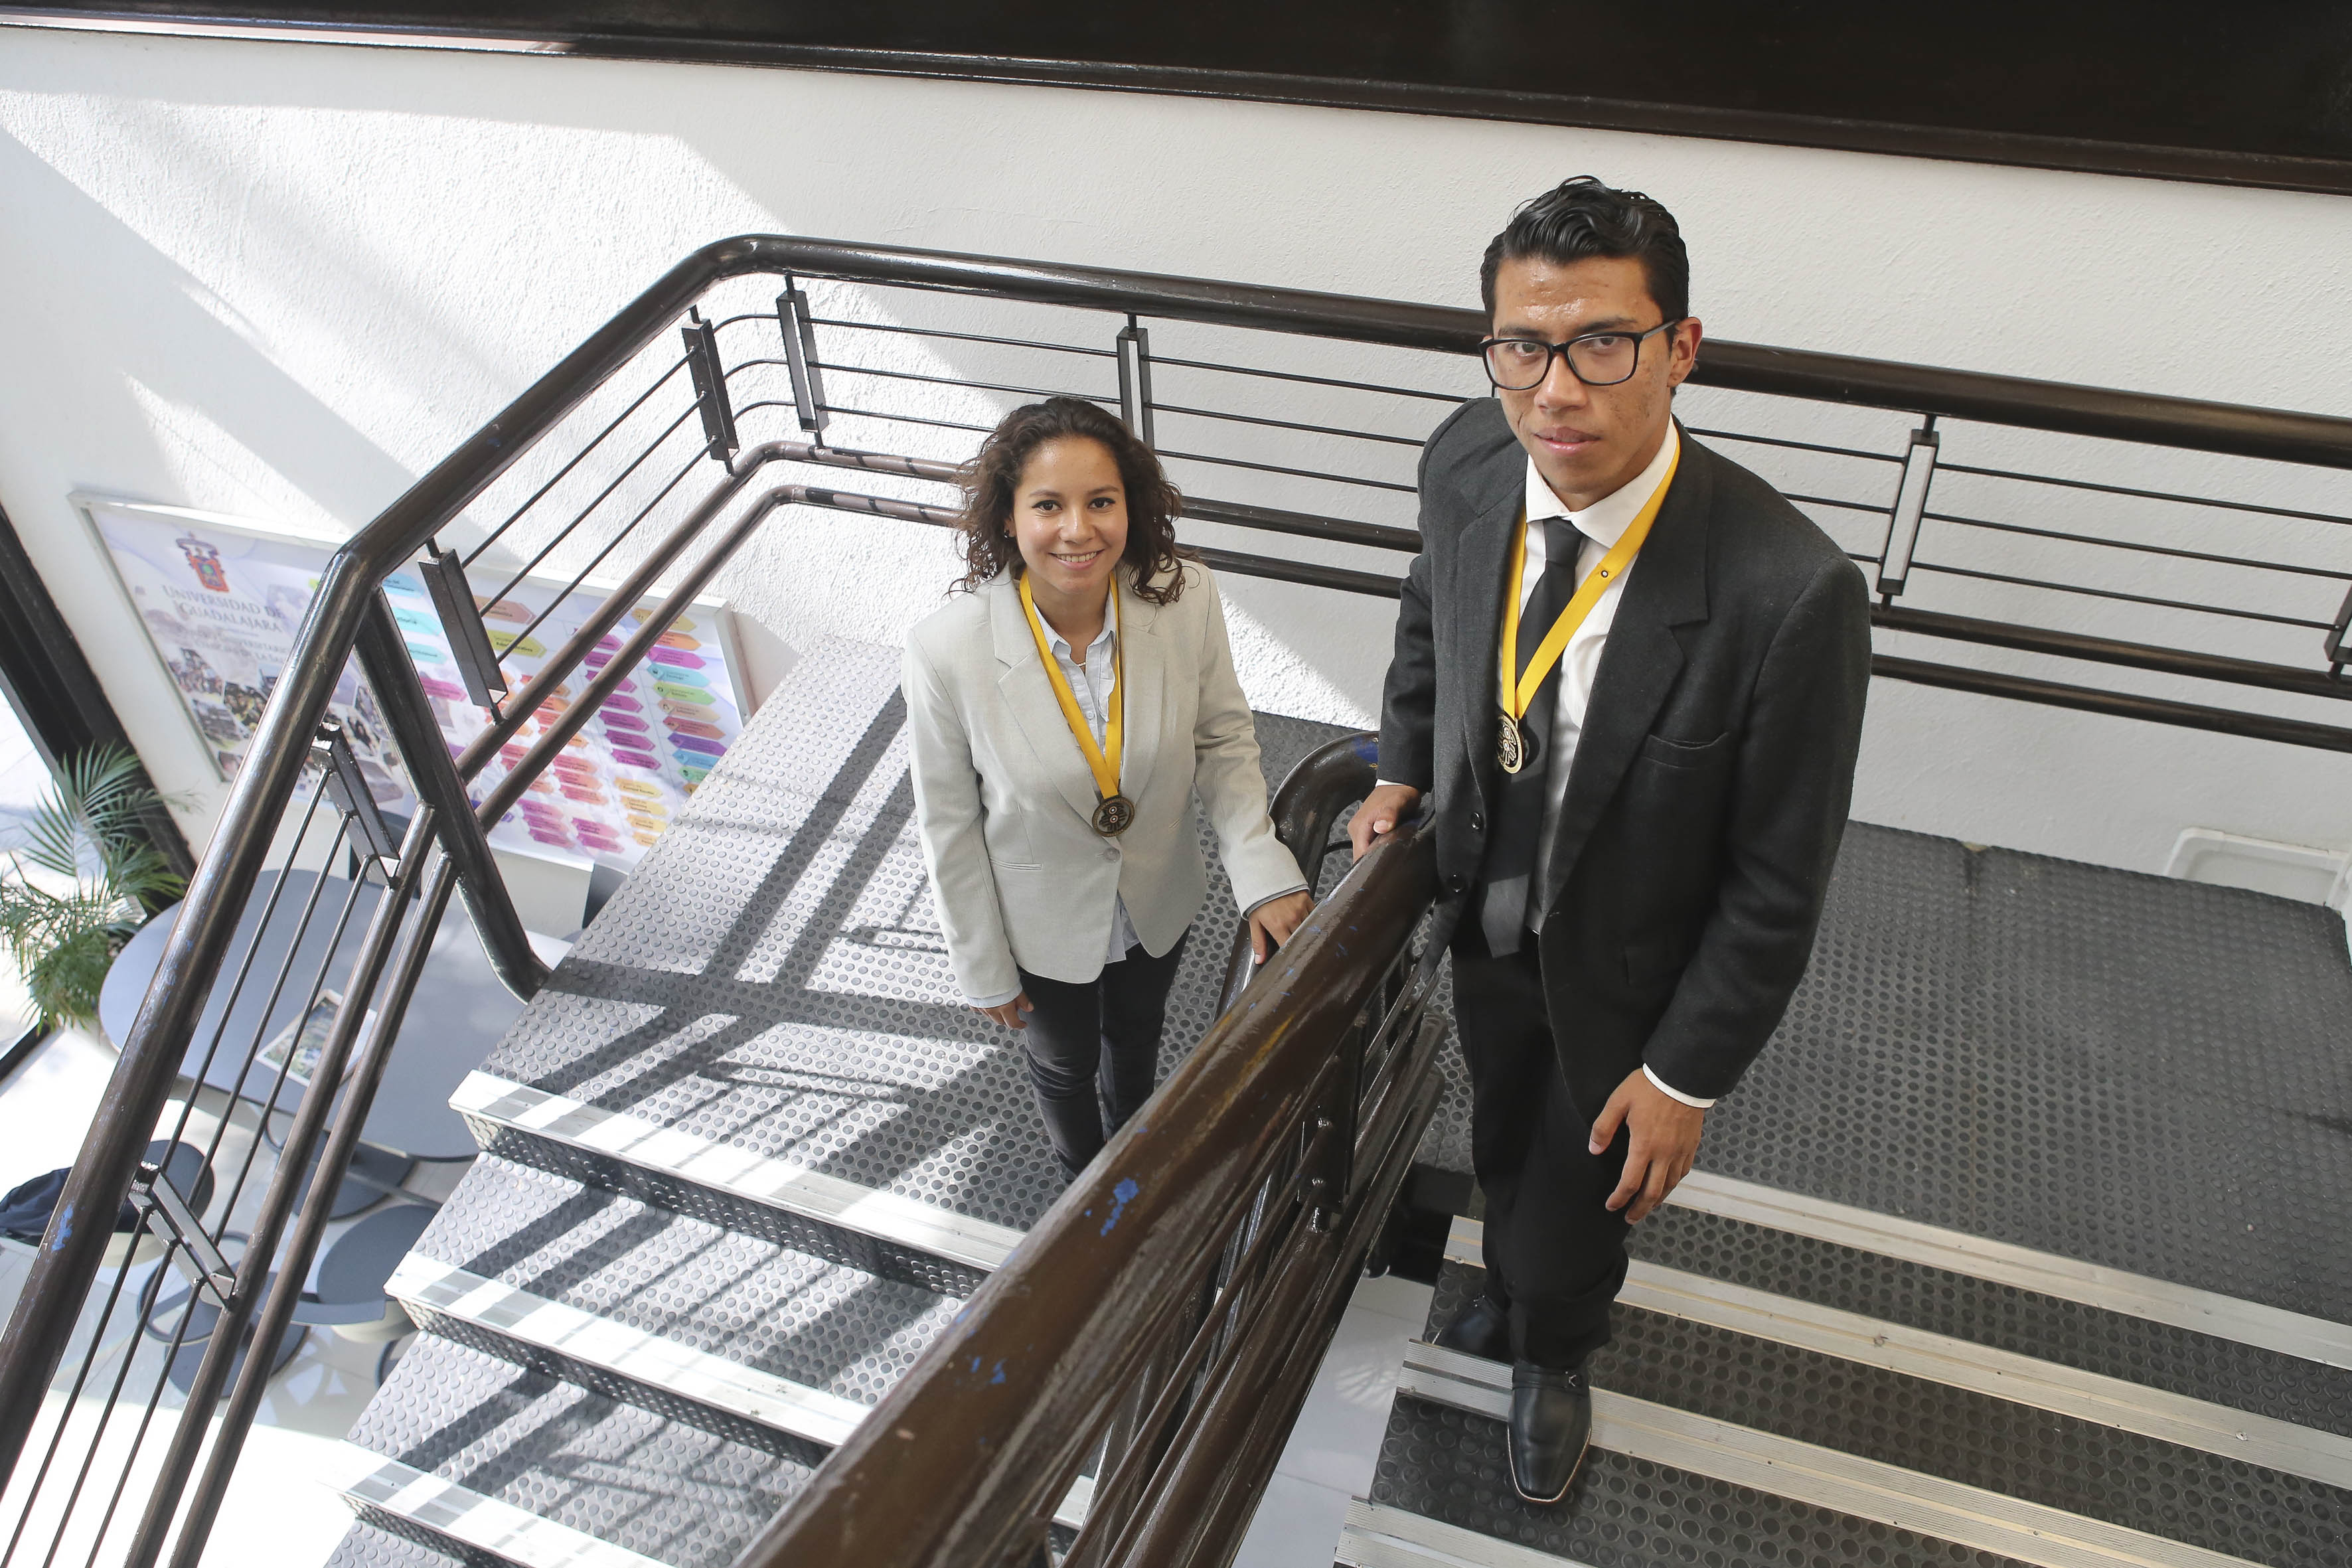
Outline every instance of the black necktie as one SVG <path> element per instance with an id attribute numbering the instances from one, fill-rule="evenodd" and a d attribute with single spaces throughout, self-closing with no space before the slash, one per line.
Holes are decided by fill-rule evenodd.
<path id="1" fill-rule="evenodd" d="M 1498 772 L 1499 788 L 1491 835 L 1480 873 L 1484 888 L 1480 919 L 1490 951 L 1498 957 L 1517 952 L 1528 922 L 1529 895 L 1549 791 L 1551 733 L 1565 654 L 1538 685 L 1519 723 L 1528 756 L 1517 774 Z M 1545 569 L 1520 613 L 1516 672 L 1522 677 L 1547 633 L 1575 592 L 1582 535 L 1566 517 L 1551 517 L 1528 526 L 1543 528 Z"/>

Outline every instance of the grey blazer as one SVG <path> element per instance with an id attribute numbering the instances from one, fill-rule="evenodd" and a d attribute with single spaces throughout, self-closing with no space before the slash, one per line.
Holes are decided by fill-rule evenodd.
<path id="1" fill-rule="evenodd" d="M 950 600 L 912 629 L 902 663 L 918 823 L 954 970 L 968 997 L 1000 995 L 1021 984 L 1014 966 L 1051 979 L 1083 984 L 1100 973 L 1118 900 L 1123 898 L 1137 937 L 1152 955 L 1166 953 L 1201 910 L 1208 886 L 1194 815 L 1195 792 L 1206 811 L 1241 910 L 1307 885 L 1273 830 L 1251 711 L 1236 677 L 1217 586 L 1206 567 L 1187 563 L 1185 587 L 1175 603 L 1161 606 L 1136 597 L 1123 571 L 1118 584 L 1127 683 L 1122 789 L 1136 804 L 1136 821 L 1119 838 L 1103 839 L 1090 826 L 1096 787 L 1045 674 L 1013 578 L 1006 574 Z"/>
<path id="2" fill-rule="evenodd" d="M 1675 483 L 1622 591 L 1568 784 L 1551 862 L 1537 869 L 1546 914 L 1538 945 L 1554 1035 L 1574 1102 L 1591 1118 L 1622 1079 L 1644 1064 L 1677 1089 L 1706 1098 L 1727 1092 L 1771 1035 L 1806 967 L 1850 800 L 1871 660 L 1865 580 L 1833 542 L 1756 476 L 1685 435 Z M 1500 607 L 1510 534 L 1521 512 L 1526 458 L 1496 400 L 1467 403 L 1425 443 L 1420 479 L 1422 548 L 1403 588 L 1381 729 L 1381 776 L 1428 791 L 1452 920 L 1477 880 L 1499 774 L 1495 748 Z"/>

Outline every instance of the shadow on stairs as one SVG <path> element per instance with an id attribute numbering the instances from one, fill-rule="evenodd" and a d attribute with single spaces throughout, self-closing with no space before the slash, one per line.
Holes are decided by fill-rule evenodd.
<path id="1" fill-rule="evenodd" d="M 1566 1506 L 1533 1510 L 1510 1495 L 1497 1414 L 1508 1371 L 1423 1346 L 1411 1352 L 1375 1481 L 1336 1547 L 1348 1564 L 2345 1563 L 2352 1552 L 2352 1161 L 2351 971 L 2335 917 L 2303 905 L 1857 826 L 1849 836 L 1815 965 L 1775 1045 L 1711 1120 L 1700 1174 L 1639 1231 L 1616 1342 L 1595 1361 L 1596 1448 Z M 362 1514 L 337 1564 L 494 1562 L 719 1568 L 780 1510 L 1061 1190 L 1016 1050 L 962 1004 L 946 968 L 912 823 L 895 651 L 838 641 L 811 650 L 457 1100 L 485 1151 L 392 1285 L 425 1331 L 352 1433 L 336 1481 Z M 1209 1026 L 1232 915 L 1212 854 L 1214 931 L 1191 944 L 1171 1000 L 1163 1073 Z M 1466 1100 L 1452 1057 L 1424 1161 L 1467 1168 Z M 1269 782 L 1337 730 L 1262 715 Z M 1430 1329 L 1476 1285 L 1475 1220 L 1458 1222 Z M 1058 1515 L 1083 1517 L 1084 1479 Z"/>

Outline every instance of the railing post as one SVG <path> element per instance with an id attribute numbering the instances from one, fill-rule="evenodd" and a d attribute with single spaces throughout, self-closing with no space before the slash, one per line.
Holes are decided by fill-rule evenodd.
<path id="1" fill-rule="evenodd" d="M 689 323 L 680 329 L 706 438 L 706 452 L 715 460 L 726 465 L 740 447 L 714 324 L 702 317 L 698 308 L 689 308 Z"/>
<path id="2" fill-rule="evenodd" d="M 2352 631 L 2352 589 L 2347 589 L 2347 595 L 2338 609 L 2324 639 L 2324 650 L 2329 661 L 2331 678 L 2340 677 L 2347 662 L 2352 662 L 2352 652 L 2347 649 L 2345 642 L 2347 631 Z"/>
<path id="3" fill-rule="evenodd" d="M 777 296 L 776 307 L 799 427 L 821 442 L 831 416 L 824 403 L 821 372 L 807 298 L 790 272 L 785 273 L 785 289 Z"/>
<path id="4" fill-rule="evenodd" d="M 497 654 L 489 641 L 484 617 L 468 584 L 462 558 L 456 551 L 443 552 L 435 541 L 426 542 L 427 559 L 419 568 L 441 626 L 457 664 L 471 701 L 498 716 L 499 700 L 509 691 Z"/>
<path id="5" fill-rule="evenodd" d="M 1882 604 L 1889 604 L 1904 591 L 1934 474 L 1939 446 L 1939 435 L 1935 428 L 1937 416 L 1930 415 L 1912 432 L 1879 565 L 1876 586 Z"/>
<path id="6" fill-rule="evenodd" d="M 380 588 L 373 596 L 356 638 L 356 655 L 420 801 L 438 815 L 443 852 L 454 866 L 478 939 L 502 983 L 517 996 L 528 1001 L 544 982 L 548 969 L 533 952 L 481 827 L 474 821 L 473 807 L 410 659 L 388 600 Z"/>
<path id="7" fill-rule="evenodd" d="M 321 721 L 311 751 L 321 770 L 321 783 L 332 803 L 351 825 L 354 835 L 366 844 L 367 858 L 374 860 L 387 879 L 395 875 L 399 851 L 388 822 L 378 806 L 338 721 L 331 718 Z"/>
<path id="8" fill-rule="evenodd" d="M 1131 312 L 1116 340 L 1121 418 L 1148 447 L 1156 449 L 1148 331 L 1139 325 Z"/>
<path id="9" fill-rule="evenodd" d="M 1318 1136 L 1322 1140 L 1320 1151 L 1303 1163 L 1300 1173 L 1309 1227 L 1320 1234 L 1333 1229 L 1351 1188 L 1364 1050 L 1374 1028 L 1360 1016 L 1339 1044 L 1339 1065 L 1320 1104 L 1312 1110 L 1302 1131 L 1302 1147 L 1311 1150 Z"/>

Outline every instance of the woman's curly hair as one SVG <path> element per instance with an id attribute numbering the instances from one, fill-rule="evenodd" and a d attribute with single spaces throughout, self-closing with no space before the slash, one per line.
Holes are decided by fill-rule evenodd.
<path id="1" fill-rule="evenodd" d="M 1178 599 L 1185 578 L 1179 563 L 1192 557 L 1175 544 L 1175 521 L 1183 505 L 1180 492 L 1165 476 L 1154 454 L 1122 421 L 1089 401 L 1069 396 L 1057 396 L 1013 410 L 985 439 L 978 455 L 962 473 L 964 501 L 959 524 L 966 574 L 953 587 L 968 592 L 1004 573 L 1019 574 L 1024 563 L 1011 528 L 1016 490 L 1029 458 L 1042 445 L 1059 438 L 1083 437 L 1097 441 L 1113 456 L 1124 490 L 1129 528 L 1122 561 L 1130 568 L 1135 595 L 1160 605 Z"/>

